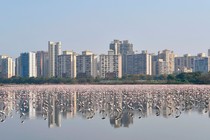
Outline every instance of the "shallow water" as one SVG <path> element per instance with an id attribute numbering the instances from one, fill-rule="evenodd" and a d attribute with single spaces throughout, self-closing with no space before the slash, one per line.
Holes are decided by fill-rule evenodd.
<path id="1" fill-rule="evenodd" d="M 210 138 L 209 129 L 210 131 L 210 98 L 210 86 L 176 85 L 160 85 L 156 86 L 146 85 L 142 86 L 138 85 L 102 86 L 90 85 L 83 85 L 65 86 L 59 85 L 37 86 L 17 86 L 8 86 L 0 87 L 0 121 L 1 139 L 7 140 L 16 139 L 30 139 L 35 140 L 40 139 L 62 140 L 70 139 L 79 140 L 83 139 L 90 140 L 94 139 L 105 140 L 109 139 L 118 140 L 125 140 L 129 139 L 136 140 L 149 140 L 153 139 L 158 140 L 168 139 L 173 140 L 181 139 L 185 140 L 188 139 L 195 140 L 199 139 L 206 140 Z"/>

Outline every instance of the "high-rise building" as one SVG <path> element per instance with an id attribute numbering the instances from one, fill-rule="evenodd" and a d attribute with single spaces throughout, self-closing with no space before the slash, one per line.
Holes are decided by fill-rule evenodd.
<path id="1" fill-rule="evenodd" d="M 102 54 L 101 56 L 100 54 L 99 69 L 100 77 L 103 78 L 121 78 L 122 76 L 122 58 L 120 54 L 115 54 L 113 50 L 109 50 L 111 51 L 108 51 L 108 55 Z"/>
<path id="2" fill-rule="evenodd" d="M 21 64 L 21 60 L 20 55 L 19 57 L 15 59 L 15 76 L 20 77 L 21 77 L 21 66 L 20 68 Z"/>
<path id="3" fill-rule="evenodd" d="M 15 71 L 16 65 L 15 61 L 13 60 L 12 70 L 13 68 L 12 72 L 13 70 L 12 75 L 13 76 L 17 75 L 16 74 Z"/>
<path id="4" fill-rule="evenodd" d="M 209 70 L 208 64 L 209 58 L 208 57 L 205 57 L 201 58 L 196 58 L 195 61 L 195 70 L 193 71 L 197 72 L 201 72 L 205 73 L 209 72 L 210 68 Z"/>
<path id="5" fill-rule="evenodd" d="M 82 55 L 77 55 L 76 60 L 76 65 L 77 77 L 89 77 L 91 76 L 95 78 L 97 75 L 97 57 L 96 55 L 89 51 L 84 51 L 83 50 Z"/>
<path id="6" fill-rule="evenodd" d="M 48 77 L 48 68 L 49 62 L 48 64 L 49 59 L 48 56 L 48 52 L 42 51 L 38 51 L 36 54 L 37 71 L 37 77 Z"/>
<path id="7" fill-rule="evenodd" d="M 128 74 L 126 70 L 127 70 L 127 64 L 128 66 L 127 59 L 127 55 L 131 55 L 134 54 L 133 48 L 133 44 L 129 43 L 129 41 L 128 40 L 124 40 L 121 45 L 120 48 L 120 53 L 122 56 L 122 71 L 123 75 L 124 75 Z"/>
<path id="8" fill-rule="evenodd" d="M 120 47 L 122 43 L 122 42 L 118 40 L 115 40 L 111 42 L 109 46 L 109 49 L 114 51 L 115 56 L 116 55 L 120 54 Z"/>
<path id="9" fill-rule="evenodd" d="M 198 52 L 197 57 L 206 57 L 206 54 L 204 53 L 199 53 Z"/>
<path id="10" fill-rule="evenodd" d="M 122 56 L 122 75 L 123 75 L 127 74 L 126 69 L 127 65 L 126 60 L 127 55 L 134 54 L 133 48 L 133 44 L 131 42 L 130 44 L 128 40 L 121 41 L 117 40 L 114 40 L 114 41 L 110 43 L 110 49 L 114 51 L 114 54 L 121 54 Z"/>
<path id="11" fill-rule="evenodd" d="M 13 75 L 13 61 L 11 57 L 5 56 L 0 56 L 0 77 L 5 78 L 11 78 Z"/>
<path id="12" fill-rule="evenodd" d="M 189 54 L 185 54 L 184 56 L 180 57 L 175 57 L 175 73 L 188 72 L 192 72 L 194 69 L 195 64 L 193 63 L 196 61 L 194 61 L 197 56 L 192 56 Z"/>
<path id="13" fill-rule="evenodd" d="M 159 51 L 158 54 L 158 59 L 162 59 L 161 60 L 157 62 L 159 63 L 157 64 L 161 64 L 160 66 L 158 65 L 158 67 L 163 66 L 162 64 L 165 64 L 164 65 L 164 70 L 161 72 L 160 70 L 158 71 L 162 73 L 157 73 L 160 74 L 173 74 L 174 72 L 174 68 L 175 70 L 174 65 L 174 61 L 175 55 L 173 51 L 167 50 L 162 50 L 164 51 Z M 162 69 L 163 68 L 159 68 L 157 69 Z"/>
<path id="14" fill-rule="evenodd" d="M 208 56 L 210 56 L 210 49 L 208 49 Z"/>
<path id="15" fill-rule="evenodd" d="M 126 60 L 127 65 L 126 70 L 128 75 L 137 74 L 153 75 L 152 74 L 152 57 L 150 53 L 149 55 L 147 51 L 142 51 L 142 53 L 140 54 L 133 54 L 127 55 Z"/>
<path id="16" fill-rule="evenodd" d="M 48 47 L 49 63 L 49 70 L 48 75 L 49 73 L 48 77 L 56 77 L 58 73 L 57 73 L 58 55 L 61 55 L 61 42 L 53 42 L 49 41 L 48 43 Z"/>
<path id="17" fill-rule="evenodd" d="M 152 61 L 152 75 L 158 75 L 158 55 L 152 54 L 151 53 Z"/>
<path id="18" fill-rule="evenodd" d="M 206 73 L 210 71 L 210 57 L 208 57 L 203 53 L 199 53 L 195 59 L 195 60 L 194 64 L 195 62 L 194 70 L 192 71 L 197 72 L 201 72 Z"/>
<path id="19" fill-rule="evenodd" d="M 36 58 L 36 53 L 32 52 L 29 52 L 25 53 L 21 53 L 20 57 L 16 59 L 16 64 L 17 76 L 24 77 L 37 77 L 37 73 Z"/>
<path id="20" fill-rule="evenodd" d="M 2 68 L 3 70 L 2 65 L 2 59 L 9 57 L 6 55 L 0 55 L 0 75 L 1 77 Z"/>
<path id="21" fill-rule="evenodd" d="M 165 74 L 169 74 L 168 69 L 168 63 L 162 59 L 158 59 L 157 64 L 157 74 L 160 75 Z"/>
<path id="22" fill-rule="evenodd" d="M 133 54 L 134 54 L 133 48 L 133 44 L 131 42 L 130 44 L 128 40 L 123 40 L 121 45 L 120 46 L 120 54 L 124 55 Z"/>
<path id="23" fill-rule="evenodd" d="M 75 78 L 76 76 L 76 53 L 72 51 L 64 51 L 63 54 L 58 56 L 58 77 L 67 78 L 65 77 L 71 78 Z"/>

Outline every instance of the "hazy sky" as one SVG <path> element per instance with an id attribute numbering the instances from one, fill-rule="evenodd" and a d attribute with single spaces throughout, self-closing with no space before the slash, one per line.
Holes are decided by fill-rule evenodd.
<path id="1" fill-rule="evenodd" d="M 147 50 L 151 53 L 157 53 L 158 50 L 169 49 L 174 50 L 175 53 L 181 55 L 187 53 L 196 54 L 199 52 L 206 52 L 210 47 L 210 0 L 0 0 L 1 4 L 0 13 L 0 54 L 6 54 L 16 58 L 21 52 L 43 50 L 47 50 L 47 41 L 62 41 L 62 50 L 73 50 L 79 53 L 84 50 L 90 50 L 97 54 L 106 53 L 109 48 L 109 44 L 113 39 L 128 40 L 134 44 L 134 50 Z"/>

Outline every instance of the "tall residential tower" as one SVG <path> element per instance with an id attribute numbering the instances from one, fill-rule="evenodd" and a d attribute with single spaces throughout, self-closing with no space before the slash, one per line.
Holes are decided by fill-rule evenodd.
<path id="1" fill-rule="evenodd" d="M 159 76 L 161 74 L 173 74 L 175 69 L 174 64 L 174 60 L 175 56 L 174 52 L 166 49 L 162 51 L 159 51 L 158 54 L 158 72 Z"/>
<path id="2" fill-rule="evenodd" d="M 48 52 L 42 51 L 38 51 L 36 54 L 37 71 L 37 77 L 48 77 L 48 66 L 49 64 L 48 61 L 49 63 Z"/>
<path id="3" fill-rule="evenodd" d="M 127 65 L 126 70 L 128 75 L 141 74 L 148 75 L 152 75 L 152 56 L 150 53 L 149 55 L 147 51 L 142 51 L 142 53 L 140 54 L 133 54 L 127 55 L 126 60 Z"/>
<path id="4" fill-rule="evenodd" d="M 13 66 L 14 66 L 12 58 L 4 55 L 1 55 L 0 58 L 0 77 L 5 78 L 11 78 L 13 75 Z"/>
<path id="5" fill-rule="evenodd" d="M 63 51 L 63 54 L 58 56 L 58 77 L 65 78 L 76 78 L 76 53 L 72 51 Z"/>
<path id="6" fill-rule="evenodd" d="M 17 76 L 24 77 L 37 77 L 37 73 L 36 58 L 36 53 L 32 52 L 28 52 L 24 53 L 21 53 L 20 57 L 18 59 L 17 57 L 16 66 L 17 67 L 16 70 L 18 70 Z"/>
<path id="7" fill-rule="evenodd" d="M 114 54 L 114 52 L 115 51 L 112 50 L 108 51 L 108 55 L 103 55 L 105 54 L 100 55 L 99 68 L 100 77 L 103 78 L 121 78 L 122 76 L 122 58 L 120 54 Z"/>
<path id="8" fill-rule="evenodd" d="M 91 52 L 89 51 L 84 51 L 83 50 L 82 55 L 78 55 L 76 58 L 76 65 L 77 73 L 77 77 L 90 77 L 90 76 L 94 78 L 97 76 L 97 56 Z"/>
<path id="9" fill-rule="evenodd" d="M 58 55 L 61 55 L 61 42 L 53 42 L 49 41 L 48 44 L 48 48 L 49 62 L 48 77 L 56 77 L 58 74 L 57 68 L 58 66 L 57 67 L 58 59 Z"/>

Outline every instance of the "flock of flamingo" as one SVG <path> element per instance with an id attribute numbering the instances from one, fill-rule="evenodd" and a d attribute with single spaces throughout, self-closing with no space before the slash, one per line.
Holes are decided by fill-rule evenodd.
<path id="1" fill-rule="evenodd" d="M 22 124 L 27 119 L 32 119 L 38 117 L 48 121 L 49 126 L 55 125 L 60 126 L 59 120 L 54 118 L 68 118 L 77 116 L 81 116 L 85 119 L 92 119 L 96 116 L 98 116 L 102 119 L 109 119 L 111 124 L 115 127 L 126 126 L 133 122 L 133 118 L 145 118 L 151 116 L 160 116 L 168 118 L 179 118 L 182 113 L 186 113 L 192 111 L 196 111 L 203 114 L 207 113 L 210 114 L 210 86 L 206 85 L 41 85 L 8 85 L 0 87 L 0 122 L 4 122 L 9 117 L 13 117 L 14 113 L 18 115 Z"/>

